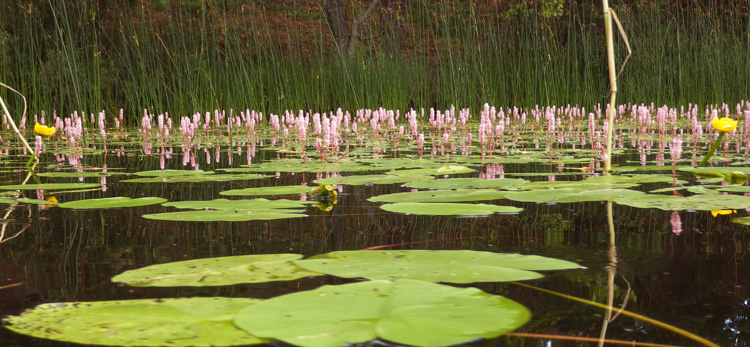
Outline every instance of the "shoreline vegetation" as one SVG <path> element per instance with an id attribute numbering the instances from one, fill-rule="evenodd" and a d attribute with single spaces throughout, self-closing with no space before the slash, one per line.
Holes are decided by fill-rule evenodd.
<path id="1" fill-rule="evenodd" d="M 166 1 L 96 1 L 75 2 L 37 1 L 0 3 L 0 80 L 27 95 L 30 115 L 53 110 L 62 116 L 76 111 L 117 113 L 123 107 L 128 124 L 136 125 L 145 108 L 178 116 L 218 109 L 250 109 L 280 114 L 289 109 L 322 112 L 383 107 L 389 109 L 472 107 L 476 113 L 486 103 L 499 106 L 572 105 L 587 107 L 606 102 L 609 90 L 606 75 L 603 18 L 599 4 L 568 0 L 514 1 L 340 1 L 343 18 L 361 20 L 353 51 L 341 46 L 341 30 L 335 29 L 323 1 Z M 634 52 L 618 81 L 618 103 L 670 105 L 738 103 L 750 94 L 750 20 L 747 1 L 642 1 L 613 2 Z M 0 89 L 13 114 L 20 114 L 21 100 Z M 618 62 L 625 58 L 624 44 L 616 39 Z"/>

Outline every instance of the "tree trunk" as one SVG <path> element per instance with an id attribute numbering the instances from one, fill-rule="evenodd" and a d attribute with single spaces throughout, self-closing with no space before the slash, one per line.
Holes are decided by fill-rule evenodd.
<path id="1" fill-rule="evenodd" d="M 349 33 L 347 27 L 347 17 L 343 12 L 341 4 L 342 0 L 323 0 L 323 7 L 325 15 L 334 39 L 338 51 L 343 52 L 348 49 L 349 43 Z"/>

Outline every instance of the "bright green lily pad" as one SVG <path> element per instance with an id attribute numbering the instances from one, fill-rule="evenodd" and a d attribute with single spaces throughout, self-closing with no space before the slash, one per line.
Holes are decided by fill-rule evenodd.
<path id="1" fill-rule="evenodd" d="M 648 194 L 644 195 L 626 197 L 615 200 L 615 203 L 640 208 L 655 208 L 663 210 L 703 210 L 707 211 L 716 210 L 739 209 L 750 208 L 750 197 L 734 195 L 709 195 L 703 194 L 687 197 L 683 197 L 672 195 L 654 195 Z"/>
<path id="2" fill-rule="evenodd" d="M 301 185 L 294 185 L 292 186 L 276 186 L 252 188 L 238 189 L 223 191 L 219 193 L 220 195 L 233 196 L 250 196 L 273 195 L 279 195 L 300 194 L 309 193 L 313 188 Z"/>
<path id="3" fill-rule="evenodd" d="M 197 297 L 195 298 L 161 299 L 148 299 L 113 301 L 57 303 L 42 304 L 18 316 L 11 316 L 6 319 L 7 328 L 16 332 L 40 338 L 91 345 L 138 346 L 225 346 L 266 343 L 266 341 L 256 337 L 236 327 L 233 322 L 238 312 L 261 300 L 240 298 Z"/>
<path id="4" fill-rule="evenodd" d="M 725 192 L 746 193 L 750 193 L 750 186 L 724 186 L 716 189 L 716 190 Z"/>
<path id="5" fill-rule="evenodd" d="M 503 199 L 507 193 L 491 189 L 463 189 L 459 190 L 439 190 L 429 191 L 407 192 L 388 194 L 370 197 L 367 201 L 376 202 L 387 202 L 391 203 L 412 202 L 457 202 L 480 201 L 486 201 L 490 200 Z"/>
<path id="6" fill-rule="evenodd" d="M 93 177 L 107 177 L 113 174 L 106 172 L 45 172 L 43 173 L 38 173 L 37 176 L 41 177 L 64 178 L 75 178 L 82 177 L 86 178 Z"/>
<path id="7" fill-rule="evenodd" d="M 179 170 L 167 169 L 165 170 L 153 170 L 136 172 L 133 174 L 138 176 L 153 177 L 168 177 L 185 176 L 208 175 L 214 174 L 214 171 L 192 170 Z"/>
<path id="8" fill-rule="evenodd" d="M 334 286 L 324 286 L 314 290 L 284 295 L 247 307 L 240 312 L 234 322 L 237 326 L 257 336 L 276 339 L 298 346 L 313 347 L 342 346 L 364 342 L 380 338 L 397 343 L 415 346 L 446 346 L 464 343 L 480 338 L 493 338 L 520 327 L 530 319 L 530 312 L 520 304 L 501 296 L 491 295 L 475 288 L 458 288 L 421 281 L 400 280 L 395 282 L 387 281 L 370 281 Z"/>
<path id="9" fill-rule="evenodd" d="M 356 185 L 379 184 L 392 184 L 412 182 L 418 181 L 431 180 L 435 178 L 434 176 L 426 176 L 426 175 L 410 176 L 381 175 L 358 175 L 354 176 L 334 177 L 315 180 L 314 183 L 319 184 L 346 185 Z"/>
<path id="10" fill-rule="evenodd" d="M 589 182 L 584 180 L 582 181 L 537 181 L 511 186 L 504 189 L 510 190 L 543 190 L 569 188 L 573 188 L 585 190 L 617 189 L 624 189 L 638 186 L 638 183 L 629 183 Z"/>
<path id="11" fill-rule="evenodd" d="M 374 280 L 383 280 L 412 279 L 433 282 L 466 283 L 485 282 L 500 282 L 536 279 L 544 276 L 534 271 L 580 269 L 580 265 L 567 261 L 533 255 L 507 254 L 466 250 L 395 250 L 391 251 L 341 251 L 328 253 L 301 260 L 294 261 L 297 265 L 310 270 L 346 278 L 366 278 Z"/>
<path id="12" fill-rule="evenodd" d="M 419 215 L 466 216 L 487 216 L 496 213 L 504 213 L 508 214 L 521 212 L 523 209 L 518 207 L 483 204 L 449 203 L 396 203 L 392 204 L 385 204 L 380 206 L 381 209 L 391 212 Z"/>
<path id="13" fill-rule="evenodd" d="M 733 218 L 732 221 L 734 223 L 745 225 L 750 225 L 750 217 L 735 217 L 737 218 Z"/>
<path id="14" fill-rule="evenodd" d="M 405 184 L 406 187 L 424 189 L 459 189 L 474 188 L 478 189 L 491 188 L 503 188 L 524 183 L 528 183 L 529 181 L 522 179 L 511 178 L 495 179 L 467 178 L 449 178 L 447 179 L 438 179 L 426 181 L 409 182 Z"/>
<path id="15" fill-rule="evenodd" d="M 123 180 L 120 182 L 135 183 L 187 183 L 210 182 L 220 182 L 244 180 L 253 180 L 265 178 L 266 176 L 258 174 L 202 174 L 200 175 L 191 175 L 167 176 L 147 177 Z"/>
<path id="16" fill-rule="evenodd" d="M 295 200 L 281 199 L 271 200 L 260 198 L 256 199 L 241 199 L 237 200 L 219 199 L 215 199 L 207 201 L 183 201 L 164 203 L 163 206 L 170 207 L 201 210 L 205 209 L 220 210 L 233 210 L 242 209 L 246 210 L 257 209 L 263 210 L 272 209 L 280 209 L 303 208 L 316 202 L 311 202 Z"/>
<path id="17" fill-rule="evenodd" d="M 147 197 L 134 199 L 127 197 L 111 197 L 109 198 L 89 199 L 66 202 L 58 205 L 58 207 L 76 209 L 104 209 L 111 208 L 134 207 L 144 206 L 158 204 L 166 202 L 167 199 L 155 197 Z"/>
<path id="18" fill-rule="evenodd" d="M 242 283 L 261 283 L 275 281 L 288 281 L 311 276 L 320 276 L 321 274 L 300 268 L 291 261 L 302 258 L 302 255 L 294 254 L 264 254 L 262 255 L 248 255 L 197 259 L 153 265 L 138 269 L 127 271 L 112 278 L 112 282 L 118 282 L 137 287 L 216 286 L 230 285 Z"/>
<path id="19" fill-rule="evenodd" d="M 45 183 L 41 184 L 12 185 L 6 185 L 0 186 L 0 190 L 62 190 L 81 189 L 98 187 L 100 184 L 88 183 Z"/>
<path id="20" fill-rule="evenodd" d="M 360 172 L 376 170 L 375 168 L 369 165 L 365 165 L 348 160 L 343 160 L 339 162 L 331 163 L 326 163 L 308 160 L 304 162 L 302 160 L 290 159 L 281 159 L 258 164 L 244 165 L 240 168 L 221 169 L 225 172 L 308 172 L 316 173 L 321 172 Z"/>
<path id="21" fill-rule="evenodd" d="M 609 201 L 628 196 L 644 195 L 645 193 L 638 191 L 626 189 L 603 189 L 591 190 L 576 188 L 562 188 L 560 189 L 536 190 L 512 192 L 506 194 L 506 199 L 523 202 L 549 203 L 547 202 L 566 203 L 600 201 Z"/>
<path id="22" fill-rule="evenodd" d="M 410 170 L 399 170 L 385 173 L 388 175 L 405 176 L 435 175 L 446 175 L 468 173 L 474 172 L 475 170 L 465 166 L 457 165 L 445 165 L 440 167 L 436 168 L 408 169 Z"/>

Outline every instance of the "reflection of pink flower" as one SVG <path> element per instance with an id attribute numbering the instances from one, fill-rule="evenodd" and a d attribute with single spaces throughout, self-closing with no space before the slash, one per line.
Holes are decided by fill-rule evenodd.
<path id="1" fill-rule="evenodd" d="M 679 211 L 673 211 L 670 216 L 670 221 L 672 229 L 672 232 L 676 235 L 680 235 L 682 232 L 682 225 L 680 216 L 678 212 Z"/>
<path id="2" fill-rule="evenodd" d="M 672 141 L 670 150 L 671 158 L 674 166 L 678 162 L 682 153 L 682 144 L 683 142 L 680 137 L 674 137 Z"/>

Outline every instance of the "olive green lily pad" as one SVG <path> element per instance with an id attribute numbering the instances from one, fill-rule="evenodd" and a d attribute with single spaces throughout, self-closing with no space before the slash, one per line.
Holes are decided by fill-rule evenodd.
<path id="1" fill-rule="evenodd" d="M 58 207 L 76 209 L 104 209 L 111 208 L 134 207 L 144 206 L 158 204 L 166 202 L 167 199 L 155 197 L 147 197 L 134 199 L 127 197 L 111 197 L 109 198 L 89 199 L 66 202 L 58 205 Z"/>
<path id="2" fill-rule="evenodd" d="M 315 180 L 314 183 L 319 184 L 346 185 L 356 185 L 379 184 L 392 184 L 412 182 L 418 181 L 431 180 L 435 178 L 434 176 L 426 176 L 426 175 L 410 176 L 381 175 L 357 175 L 353 176 L 334 177 Z"/>
<path id="3" fill-rule="evenodd" d="M 475 288 L 459 288 L 421 281 L 401 280 L 395 281 L 370 281 L 334 286 L 327 285 L 314 290 L 289 294 L 267 300 L 247 307 L 238 314 L 234 324 L 257 336 L 276 339 L 295 345 L 309 347 L 346 346 L 381 338 L 395 343 L 416 346 L 446 346 L 464 343 L 480 338 L 493 338 L 520 327 L 530 319 L 531 315 L 525 307 L 507 298 L 489 294 Z"/>
<path id="4" fill-rule="evenodd" d="M 359 172 L 375 170 L 375 168 L 369 165 L 365 165 L 348 160 L 343 160 L 338 162 L 330 163 L 320 162 L 308 160 L 306 161 L 290 159 L 281 159 L 258 164 L 244 165 L 239 168 L 221 169 L 225 172 L 310 172 L 314 173 L 323 172 Z"/>
<path id="5" fill-rule="evenodd" d="M 495 213 L 504 213 L 509 214 L 521 212 L 523 209 L 518 207 L 483 204 L 449 203 L 396 203 L 380 205 L 380 208 L 387 211 L 405 214 L 443 216 L 488 216 Z"/>
<path id="6" fill-rule="evenodd" d="M 737 218 L 733 218 L 732 221 L 734 223 L 745 225 L 750 225 L 750 217 L 735 217 Z"/>
<path id="7" fill-rule="evenodd" d="M 295 200 L 281 199 L 271 200 L 260 198 L 256 199 L 241 199 L 237 200 L 219 199 L 215 199 L 207 201 L 183 201 L 164 203 L 163 206 L 170 207 L 201 210 L 205 209 L 220 210 L 232 210 L 243 209 L 247 210 L 256 209 L 264 210 L 271 209 L 280 209 L 303 208 L 310 204 L 314 204 L 316 202 L 311 202 Z"/>
<path id="8" fill-rule="evenodd" d="M 750 186 L 724 186 L 716 189 L 716 190 L 725 192 L 746 193 L 750 193 Z"/>
<path id="9" fill-rule="evenodd" d="M 135 183 L 187 183 L 210 182 L 220 182 L 244 180 L 253 180 L 265 178 L 266 176 L 258 174 L 202 174 L 200 175 L 190 175 L 168 176 L 147 177 L 123 180 L 120 182 Z"/>
<path id="10" fill-rule="evenodd" d="M 0 190 L 65 190 L 78 189 L 91 188 L 98 187 L 100 184 L 88 183 L 44 183 L 40 184 L 11 185 L 0 186 Z"/>
<path id="11" fill-rule="evenodd" d="M 297 265 L 310 270 L 346 278 L 366 278 L 374 280 L 384 279 L 388 280 L 411 279 L 433 282 L 466 283 L 485 282 L 500 282 L 526 280 L 541 278 L 542 275 L 532 271 L 581 269 L 580 265 L 568 261 L 533 255 L 507 254 L 466 250 L 394 250 L 392 251 L 341 251 L 328 253 L 301 260 L 294 261 Z"/>
<path id="12" fill-rule="evenodd" d="M 251 210 L 241 210 L 233 210 L 183 211 L 152 214 L 148 214 L 141 216 L 144 218 L 154 220 L 191 222 L 240 222 L 258 220 L 271 220 L 306 217 L 306 215 L 299 211 L 295 211 L 279 209 Z"/>
<path id="13" fill-rule="evenodd" d="M 43 173 L 38 173 L 37 176 L 41 177 L 64 178 L 75 178 L 82 177 L 86 178 L 93 177 L 107 177 L 112 175 L 112 173 L 106 172 L 45 172 Z"/>
<path id="14" fill-rule="evenodd" d="M 292 263 L 293 260 L 300 259 L 303 255 L 293 254 L 264 254 L 262 255 L 248 255 L 197 259 L 153 265 L 138 269 L 127 271 L 112 278 L 112 282 L 118 282 L 137 287 L 217 286 L 230 285 L 242 283 L 259 283 L 275 281 L 288 281 L 311 276 L 318 276 L 322 274 L 303 269 Z"/>
<path id="15" fill-rule="evenodd" d="M 573 188 L 587 190 L 616 189 L 624 189 L 638 186 L 640 184 L 631 182 L 629 183 L 589 182 L 585 181 L 537 181 L 511 186 L 503 189 L 512 190 L 543 190 L 569 188 Z"/>
<path id="16" fill-rule="evenodd" d="M 160 299 L 147 299 L 112 301 L 58 303 L 42 304 L 20 315 L 6 318 L 7 328 L 16 332 L 40 338 L 91 345 L 138 346 L 227 346 L 265 343 L 266 341 L 256 337 L 236 327 L 233 322 L 238 312 L 261 300 L 241 298 L 198 297 L 194 298 Z"/>
<path id="17" fill-rule="evenodd" d="M 503 199 L 507 193 L 491 189 L 463 189 L 459 190 L 441 190 L 429 191 L 407 192 L 388 194 L 370 197 L 367 201 L 376 202 L 387 202 L 391 203 L 412 202 L 457 202 L 480 201 L 486 201 L 490 200 Z"/>
<path id="18" fill-rule="evenodd" d="M 447 179 L 438 179 L 426 181 L 409 182 L 405 184 L 406 187 L 424 189 L 459 189 L 474 188 L 478 189 L 491 188 L 503 188 L 524 183 L 528 183 L 529 181 L 523 179 L 509 178 L 486 179 L 476 178 L 449 178 Z"/>
<path id="19" fill-rule="evenodd" d="M 208 175 L 214 174 L 214 171 L 192 170 L 179 170 L 167 169 L 165 170 L 153 170 L 136 172 L 133 174 L 138 176 L 153 177 L 168 177 L 185 176 Z"/>
<path id="20" fill-rule="evenodd" d="M 638 191 L 626 189 L 603 189 L 591 190 L 576 188 L 562 188 L 560 189 L 536 190 L 512 192 L 506 194 L 506 199 L 523 202 L 549 203 L 547 202 L 566 203 L 600 201 L 609 201 L 628 196 L 642 195 L 646 193 Z"/>
<path id="21" fill-rule="evenodd" d="M 385 173 L 388 175 L 407 176 L 434 175 L 446 175 L 468 173 L 474 172 L 475 170 L 464 166 L 458 165 L 445 165 L 440 167 L 436 168 L 408 169 L 410 170 L 399 170 Z"/>
<path id="22" fill-rule="evenodd" d="M 219 193 L 220 195 L 233 196 L 250 196 L 273 195 L 279 195 L 300 194 L 309 193 L 313 188 L 301 185 L 294 185 L 292 186 L 276 186 L 252 188 L 238 189 L 223 191 Z"/>
<path id="23" fill-rule="evenodd" d="M 647 194 L 643 195 L 626 197 L 615 200 L 617 204 L 625 205 L 640 208 L 655 208 L 663 210 L 716 210 L 739 209 L 750 208 L 750 197 L 734 195 L 713 195 L 701 194 L 688 197 L 683 197 L 672 195 L 655 195 Z"/>
<path id="24" fill-rule="evenodd" d="M 15 201 L 22 203 L 36 205 L 58 205 L 58 202 L 45 200 L 37 199 L 24 198 L 20 198 Z M 4 200 L 5 199 L 0 199 L 0 200 Z"/>

